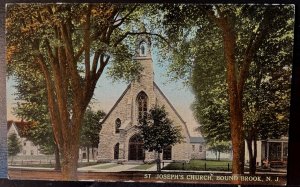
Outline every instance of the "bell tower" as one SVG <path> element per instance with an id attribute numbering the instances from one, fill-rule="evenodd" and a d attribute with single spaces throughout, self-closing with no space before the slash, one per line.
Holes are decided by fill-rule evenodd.
<path id="1" fill-rule="evenodd" d="M 145 34 L 141 34 L 137 36 L 135 44 L 135 55 L 133 59 L 136 63 L 140 63 L 143 69 L 140 73 L 140 78 L 131 82 L 132 110 L 132 120 L 136 125 L 143 111 L 145 112 L 149 110 L 155 104 L 154 83 L 154 78 L 153 63 L 151 53 L 151 40 L 149 35 Z M 146 29 L 143 27 L 140 32 L 146 32 Z M 143 100 L 141 100 L 141 96 L 143 96 Z"/>
<path id="2" fill-rule="evenodd" d="M 139 80 L 143 82 L 145 81 L 148 83 L 153 84 L 154 79 L 153 75 L 154 73 L 153 69 L 153 65 L 151 53 L 151 41 L 150 36 L 145 34 L 141 34 L 140 36 L 139 34 L 136 40 L 136 50 L 134 60 L 135 60 L 142 65 L 143 69 L 143 70 L 141 73 L 141 80 Z M 141 32 L 146 32 L 146 30 L 144 26 L 141 30 Z"/>
<path id="3" fill-rule="evenodd" d="M 145 90 L 143 91 L 148 91 L 149 89 L 153 90 L 154 73 L 153 68 L 153 63 L 151 53 L 151 40 L 149 36 L 150 35 L 142 34 L 138 36 L 135 44 L 136 48 L 134 60 L 138 63 L 140 63 L 143 69 L 141 73 L 140 79 L 133 82 L 135 85 L 132 86 L 138 86 Z M 144 26 L 141 30 L 141 32 L 146 32 L 146 30 Z"/>

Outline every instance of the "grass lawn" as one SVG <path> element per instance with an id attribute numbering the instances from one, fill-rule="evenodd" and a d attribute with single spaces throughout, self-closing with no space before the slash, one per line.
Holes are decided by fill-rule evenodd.
<path id="1" fill-rule="evenodd" d="M 79 162 L 78 164 L 78 168 L 89 166 L 91 166 L 99 164 L 100 163 L 94 162 Z"/>
<path id="2" fill-rule="evenodd" d="M 155 165 L 157 164 L 143 164 L 138 166 L 137 166 L 131 169 L 133 169 L 146 170 L 154 166 Z"/>
<path id="3" fill-rule="evenodd" d="M 221 161 L 203 160 L 192 160 L 188 163 L 171 163 L 162 169 L 169 170 L 186 170 L 203 171 L 230 171 L 231 169 L 231 162 L 229 161 Z M 229 169 L 228 167 L 229 165 Z"/>
<path id="4" fill-rule="evenodd" d="M 110 164 L 105 164 L 101 165 L 101 164 L 94 167 L 92 168 L 97 169 L 106 169 L 117 166 L 119 165 L 116 163 L 112 163 Z"/>

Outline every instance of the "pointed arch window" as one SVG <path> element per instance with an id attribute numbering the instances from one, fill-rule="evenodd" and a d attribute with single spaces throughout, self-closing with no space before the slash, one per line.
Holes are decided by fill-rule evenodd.
<path id="1" fill-rule="evenodd" d="M 140 92 L 137 97 L 138 113 L 138 120 L 141 121 L 145 116 L 146 118 L 147 113 L 148 97 L 145 92 Z"/>
<path id="2" fill-rule="evenodd" d="M 115 133 L 119 133 L 120 132 L 121 122 L 121 121 L 118 117 L 115 122 Z"/>
<path id="3" fill-rule="evenodd" d="M 114 150 L 114 157 L 115 161 L 117 159 L 119 159 L 119 143 L 117 143 L 116 145 L 115 143 Z"/>
<path id="4" fill-rule="evenodd" d="M 140 43 L 140 48 L 139 46 L 140 52 L 140 56 L 146 56 L 147 54 L 147 48 L 146 41 L 145 43 L 144 41 Z"/>

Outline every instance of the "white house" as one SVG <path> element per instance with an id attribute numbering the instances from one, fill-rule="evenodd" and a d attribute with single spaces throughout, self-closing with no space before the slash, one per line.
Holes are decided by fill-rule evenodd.
<path id="1" fill-rule="evenodd" d="M 24 137 L 25 130 L 31 127 L 31 123 L 22 121 L 18 122 L 14 121 L 8 121 L 7 124 L 7 136 L 8 138 L 11 134 L 15 133 L 20 141 L 22 148 L 21 152 L 17 154 L 18 156 L 27 155 L 42 155 L 39 150 L 39 146 L 34 145 L 33 142 L 32 142 L 28 140 Z"/>
<path id="2" fill-rule="evenodd" d="M 281 167 L 286 166 L 287 162 L 288 150 L 288 137 L 283 137 L 279 139 L 271 139 L 261 140 L 257 141 L 257 155 L 256 162 L 258 166 L 260 166 L 266 164 L 269 166 L 273 164 L 275 168 L 276 166 Z M 245 145 L 245 164 L 249 163 L 249 152 L 247 148 L 247 145 Z"/>
<path id="3" fill-rule="evenodd" d="M 206 146 L 205 141 L 203 137 L 190 137 L 191 159 L 206 159 Z"/>

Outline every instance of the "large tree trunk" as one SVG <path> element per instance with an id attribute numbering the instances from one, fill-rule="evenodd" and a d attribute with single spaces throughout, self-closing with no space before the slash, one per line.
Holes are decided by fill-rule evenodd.
<path id="1" fill-rule="evenodd" d="M 246 141 L 248 149 L 249 155 L 249 173 L 252 175 L 254 175 L 256 171 L 256 156 L 255 145 L 254 147 L 254 151 L 253 149 L 252 142 L 253 142 L 252 138 L 247 138 Z M 256 144 L 256 142 L 253 143 Z"/>
<path id="2" fill-rule="evenodd" d="M 244 174 L 244 148 L 243 130 L 242 132 L 243 126 L 243 117 L 241 99 L 242 98 L 239 94 L 237 79 L 237 74 L 235 58 L 235 53 L 234 53 L 236 45 L 235 40 L 235 34 L 234 30 L 229 23 L 229 22 L 224 20 L 222 24 L 223 37 L 224 45 L 224 50 L 226 62 L 227 69 L 226 74 L 227 72 L 228 95 L 229 95 L 230 118 L 231 136 L 233 153 L 232 170 L 232 174 Z"/>
<path id="3" fill-rule="evenodd" d="M 35 61 L 40 67 L 44 75 L 46 81 L 48 105 L 52 127 L 62 158 L 62 171 L 63 179 L 68 180 L 77 180 L 77 168 L 79 153 L 79 135 L 81 127 L 81 122 L 84 113 L 93 95 L 97 82 L 102 74 L 109 61 L 110 57 L 106 57 L 102 50 L 98 49 L 93 57 L 93 63 L 91 63 L 91 42 L 103 32 L 105 35 L 100 37 L 102 42 L 110 46 L 110 38 L 114 30 L 122 24 L 122 20 L 119 25 L 112 25 L 104 26 L 96 35 L 92 32 L 90 26 L 92 5 L 89 5 L 85 16 L 85 24 L 83 24 L 83 42 L 78 51 L 73 41 L 74 31 L 71 17 L 66 18 L 65 21 L 53 24 L 51 23 L 54 30 L 56 39 L 63 44 L 59 46 L 52 46 L 47 38 L 42 42 L 35 40 L 32 45 L 35 50 L 41 52 L 35 55 Z M 107 18 L 114 22 L 115 15 L 118 15 L 118 10 L 113 8 Z M 84 57 L 85 75 L 83 78 L 81 75 L 81 71 L 78 64 L 82 61 L 81 57 Z M 51 15 L 55 12 L 60 11 L 59 8 L 50 6 L 48 10 Z M 126 36 L 125 36 L 112 45 L 117 46 L 122 42 Z M 71 11 L 71 7 L 67 6 L 63 11 Z M 41 43 L 45 44 L 41 50 Z M 38 17 L 42 19 L 39 15 Z"/>
<path id="4" fill-rule="evenodd" d="M 63 180 L 69 180 L 69 181 L 73 180 L 77 180 L 77 173 L 79 154 L 79 140 L 80 128 L 75 128 L 77 127 L 81 124 L 83 112 L 77 109 L 75 109 L 70 123 L 63 127 L 64 128 L 64 138 L 64 142 L 62 146 L 63 147 L 62 170 L 62 174 Z"/>
<path id="5" fill-rule="evenodd" d="M 77 143 L 73 143 L 71 142 L 67 144 L 66 142 L 64 145 L 64 149 L 65 153 L 63 154 L 62 161 L 62 176 L 63 180 L 77 180 L 77 173 L 79 154 L 79 148 Z"/>
<path id="6" fill-rule="evenodd" d="M 244 166 L 245 148 L 243 128 L 243 113 L 242 109 L 243 91 L 244 85 L 249 72 L 249 67 L 255 53 L 260 46 L 266 35 L 270 25 L 268 24 L 271 18 L 270 10 L 268 8 L 264 13 L 262 21 L 259 23 L 257 31 L 252 33 L 249 39 L 247 47 L 244 53 L 242 63 L 238 65 L 235 58 L 236 44 L 235 21 L 236 17 L 232 16 L 225 11 L 223 11 L 217 6 L 215 6 L 215 10 L 213 7 L 210 11 L 205 10 L 207 14 L 218 26 L 222 30 L 223 40 L 224 53 L 226 64 L 226 74 L 228 87 L 230 118 L 231 137 L 232 143 L 233 154 L 232 169 L 233 174 L 244 174 Z"/>
<path id="7" fill-rule="evenodd" d="M 60 157 L 59 149 L 57 145 L 55 145 L 55 151 L 54 149 L 55 157 L 55 170 L 59 170 L 57 171 L 61 170 Z"/>
<path id="8" fill-rule="evenodd" d="M 161 164 L 160 155 L 160 151 L 158 151 L 157 154 L 156 165 L 157 163 L 157 172 L 161 172 Z"/>

